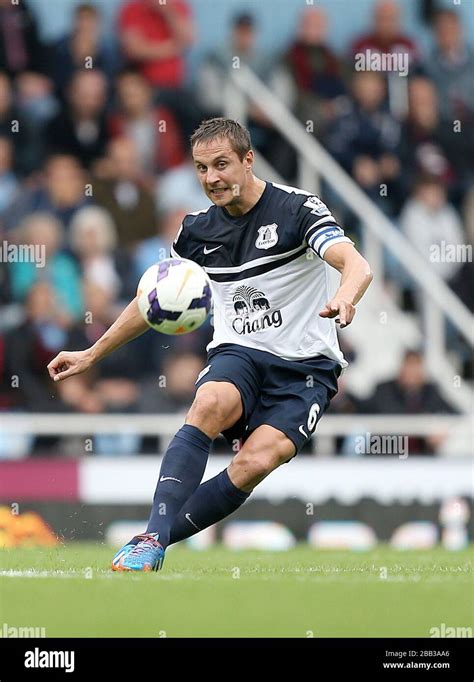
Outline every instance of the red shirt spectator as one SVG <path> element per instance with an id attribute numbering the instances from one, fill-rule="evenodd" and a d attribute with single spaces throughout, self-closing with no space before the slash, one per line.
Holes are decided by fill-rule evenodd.
<path id="1" fill-rule="evenodd" d="M 183 56 L 184 49 L 191 44 L 193 36 L 190 8 L 185 0 L 167 0 L 166 4 L 161 4 L 155 0 L 131 0 L 122 8 L 119 18 L 119 28 L 126 56 L 139 67 L 144 76 L 154 85 L 164 88 L 178 88 L 183 85 L 185 77 L 185 64 Z"/>
<path id="2" fill-rule="evenodd" d="M 327 35 L 327 18 L 323 11 L 315 7 L 308 7 L 301 16 L 297 35 L 287 54 L 287 60 L 293 77 L 299 90 L 303 92 L 311 92 L 324 100 L 333 98 L 344 93 L 345 89 L 342 77 L 342 65 L 339 59 L 328 46 Z"/>
<path id="3" fill-rule="evenodd" d="M 375 7 L 373 29 L 371 33 L 362 36 L 353 43 L 352 48 L 352 54 L 364 53 L 368 50 L 381 53 L 397 53 L 408 52 L 410 59 L 410 65 L 418 60 L 419 56 L 416 44 L 408 37 L 402 33 L 400 22 L 400 9 L 397 3 L 392 0 L 379 0 Z"/>
<path id="4" fill-rule="evenodd" d="M 414 42 L 401 34 L 395 36 L 390 40 L 386 42 L 375 34 L 371 34 L 362 37 L 355 42 L 352 47 L 352 54 L 365 53 L 368 50 L 384 54 L 389 53 L 395 54 L 396 53 L 408 52 L 411 60 L 416 61 L 418 54 L 417 48 Z"/>

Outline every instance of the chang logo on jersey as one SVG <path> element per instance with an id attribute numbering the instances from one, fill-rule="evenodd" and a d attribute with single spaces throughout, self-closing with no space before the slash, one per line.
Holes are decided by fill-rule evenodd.
<path id="1" fill-rule="evenodd" d="M 255 243 L 256 248 L 265 250 L 270 248 L 274 246 L 278 243 L 279 238 L 277 232 L 278 225 L 275 223 L 263 226 L 261 226 L 258 230 L 259 235 Z"/>
<path id="2" fill-rule="evenodd" d="M 274 310 L 270 312 L 270 304 L 264 293 L 252 287 L 246 286 L 241 286 L 237 288 L 233 298 L 234 311 L 237 316 L 232 322 L 232 326 L 235 332 L 240 335 L 258 332 L 273 326 L 277 328 L 281 326 L 282 322 L 281 310 Z"/>

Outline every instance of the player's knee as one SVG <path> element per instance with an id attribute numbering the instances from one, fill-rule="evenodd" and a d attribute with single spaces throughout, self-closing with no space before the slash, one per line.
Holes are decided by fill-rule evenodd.
<path id="1" fill-rule="evenodd" d="M 266 476 L 290 458 L 288 445 L 283 442 L 279 442 L 273 443 L 271 447 L 261 445 L 257 443 L 253 444 L 249 442 L 235 458 L 234 462 L 243 468 L 254 476 Z"/>
<path id="2" fill-rule="evenodd" d="M 252 481 L 257 478 L 262 478 L 269 474 L 273 469 L 271 459 L 266 456 L 258 456 L 257 452 L 247 449 L 242 451 L 234 457 L 232 464 L 235 469 L 243 472 L 246 481 Z"/>
<path id="3" fill-rule="evenodd" d="M 199 391 L 196 395 L 189 411 L 188 418 L 199 419 L 207 419 L 211 416 L 216 416 L 219 409 L 219 400 L 216 392 L 211 389 L 206 391 Z"/>
<path id="4" fill-rule="evenodd" d="M 221 429 L 222 423 L 226 420 L 225 407 L 219 398 L 218 392 L 210 388 L 198 391 L 186 418 L 186 422 L 208 431 L 212 431 L 212 436 L 217 436 Z"/>

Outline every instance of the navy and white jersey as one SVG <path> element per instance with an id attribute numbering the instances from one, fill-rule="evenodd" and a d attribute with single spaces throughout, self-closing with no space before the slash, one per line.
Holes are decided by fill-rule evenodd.
<path id="1" fill-rule="evenodd" d="M 207 349 L 230 343 L 267 351 L 287 360 L 302 360 L 322 354 L 339 362 L 344 368 L 347 364 L 339 348 L 334 320 L 318 317 L 329 299 L 327 265 L 323 260 L 324 253 L 333 244 L 350 242 L 326 206 L 318 197 L 299 189 L 268 182 L 259 200 L 245 215 L 233 217 L 223 208 L 215 206 L 186 216 L 171 249 L 172 256 L 189 259 L 201 265 L 210 278 L 214 304 L 214 337 Z"/>

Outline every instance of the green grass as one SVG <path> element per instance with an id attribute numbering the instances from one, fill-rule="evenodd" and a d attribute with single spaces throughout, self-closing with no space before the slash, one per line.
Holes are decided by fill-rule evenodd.
<path id="1" fill-rule="evenodd" d="M 398 552 L 383 546 L 374 551 L 364 553 L 319 551 L 303 545 L 285 553 L 255 552 L 233 552 L 220 547 L 200 552 L 177 546 L 168 551 L 163 571 L 151 574 L 120 574 L 109 571 L 109 563 L 114 551 L 111 547 L 76 542 L 53 549 L 0 549 L 0 622 L 17 627 L 45 627 L 47 637 L 337 637 L 429 637 L 432 627 L 473 627 L 472 547 L 460 553 L 442 550 Z"/>

